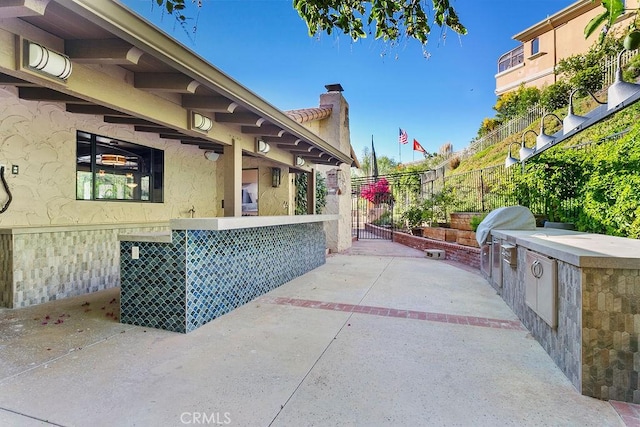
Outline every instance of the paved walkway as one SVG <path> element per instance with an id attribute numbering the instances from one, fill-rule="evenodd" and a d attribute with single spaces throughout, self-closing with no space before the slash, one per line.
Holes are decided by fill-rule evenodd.
<path id="1" fill-rule="evenodd" d="M 0 426 L 173 426 L 186 425 L 297 426 L 613 426 L 634 425 L 635 405 L 604 402 L 580 395 L 492 289 L 479 275 L 445 262 L 423 258 L 422 252 L 389 242 L 362 241 L 345 253 L 328 256 L 326 264 L 186 335 L 118 323 L 118 289 L 17 310 L 0 310 Z"/>

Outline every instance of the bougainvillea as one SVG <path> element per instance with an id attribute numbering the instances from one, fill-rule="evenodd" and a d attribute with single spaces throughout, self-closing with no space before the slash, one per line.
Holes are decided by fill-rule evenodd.
<path id="1" fill-rule="evenodd" d="M 379 180 L 371 184 L 366 185 L 362 187 L 361 192 L 361 197 L 375 204 L 385 203 L 389 203 L 393 202 L 393 196 L 392 196 L 388 181 L 384 178 L 380 178 Z"/>

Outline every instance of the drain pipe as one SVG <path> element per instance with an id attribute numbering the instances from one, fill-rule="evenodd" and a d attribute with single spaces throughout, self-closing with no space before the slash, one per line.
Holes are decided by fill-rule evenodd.
<path id="1" fill-rule="evenodd" d="M 4 175 L 5 168 L 4 166 L 0 166 L 0 181 L 1 181 L 6 192 L 8 196 L 8 200 L 7 201 L 1 209 L 0 207 L 0 214 L 5 212 L 8 208 L 10 204 L 12 201 L 12 195 L 9 188 L 5 178 Z"/>

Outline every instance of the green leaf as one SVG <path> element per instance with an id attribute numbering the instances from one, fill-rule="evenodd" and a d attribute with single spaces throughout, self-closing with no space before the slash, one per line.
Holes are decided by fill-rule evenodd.
<path id="1" fill-rule="evenodd" d="M 587 38 L 600 26 L 608 20 L 609 16 L 609 11 L 607 10 L 601 14 L 591 19 L 587 25 L 584 30 L 585 38 Z"/>

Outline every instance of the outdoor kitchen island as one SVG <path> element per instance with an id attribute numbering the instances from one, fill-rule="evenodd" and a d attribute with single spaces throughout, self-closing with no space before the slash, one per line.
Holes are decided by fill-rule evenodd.
<path id="1" fill-rule="evenodd" d="M 601 399 L 640 403 L 640 240 L 550 228 L 539 228 L 535 230 L 491 230 L 494 242 L 501 246 L 501 280 L 492 284 L 534 337 L 542 346 L 581 394 Z"/>
<path id="2" fill-rule="evenodd" d="M 296 216 L 265 216 L 171 219 L 169 232 L 129 234 L 120 234 L 121 322 L 185 333 L 189 332 L 251 300 L 325 263 L 326 243 L 323 222 L 337 220 L 339 215 L 300 215 Z"/>

